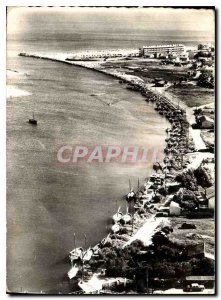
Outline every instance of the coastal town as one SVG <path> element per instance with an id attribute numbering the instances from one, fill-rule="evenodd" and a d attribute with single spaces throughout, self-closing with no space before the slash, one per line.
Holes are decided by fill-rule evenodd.
<path id="1" fill-rule="evenodd" d="M 142 94 L 145 101 L 154 105 L 154 109 L 168 120 L 170 124 L 165 133 L 164 160 L 153 162 L 153 173 L 144 183 L 138 183 L 136 187 L 129 184 L 129 193 L 123 196 L 127 205 L 127 212 L 120 207 L 111 218 L 113 223 L 110 228 L 109 233 L 101 242 L 92 247 L 82 246 L 78 248 L 73 240 L 73 250 L 69 252 L 70 268 L 67 273 L 67 277 L 73 288 L 72 294 L 214 294 L 215 290 L 215 180 L 215 163 L 214 158 L 215 136 L 215 98 L 214 89 L 215 47 L 210 44 L 200 44 L 196 47 L 187 47 L 182 44 L 144 46 L 139 49 L 125 50 L 85 51 L 71 55 L 63 54 L 46 55 L 42 53 L 20 53 L 19 56 L 45 59 L 65 63 L 98 71 L 118 79 L 122 87 Z M 115 103 L 109 102 L 110 109 Z"/>

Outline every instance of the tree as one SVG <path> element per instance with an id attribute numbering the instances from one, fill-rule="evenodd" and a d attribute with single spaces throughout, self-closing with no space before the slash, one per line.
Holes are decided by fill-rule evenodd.
<path id="1" fill-rule="evenodd" d="M 192 266 L 190 262 L 178 262 L 174 264 L 175 271 L 177 279 L 178 278 L 184 278 L 186 276 L 191 275 Z"/>
<path id="2" fill-rule="evenodd" d="M 203 187 L 205 191 L 205 194 L 207 188 L 212 186 L 212 183 L 207 172 L 206 173 L 205 169 L 200 166 L 199 168 L 194 171 L 195 176 L 197 180 L 197 183 Z"/>
<path id="3" fill-rule="evenodd" d="M 186 188 L 190 190 L 195 191 L 198 189 L 197 185 L 197 181 L 192 170 L 188 170 L 187 172 L 183 172 L 183 173 L 177 175 L 175 179 L 177 181 L 181 183 L 182 187 Z"/>
<path id="4" fill-rule="evenodd" d="M 152 238 L 152 242 L 153 242 L 155 248 L 157 248 L 159 246 L 164 245 L 169 243 L 169 239 L 163 234 L 159 231 L 160 232 L 156 232 Z"/>
<path id="5" fill-rule="evenodd" d="M 205 71 L 201 73 L 198 79 L 198 85 L 203 87 L 210 88 L 214 88 L 214 79 L 210 72 Z"/>
<path id="6" fill-rule="evenodd" d="M 157 265 L 156 263 L 154 267 L 155 269 L 155 275 L 160 278 L 163 279 L 170 279 L 175 277 L 176 275 L 175 270 L 173 264 L 169 263 L 168 262 L 164 260 L 165 261 L 160 261 Z"/>

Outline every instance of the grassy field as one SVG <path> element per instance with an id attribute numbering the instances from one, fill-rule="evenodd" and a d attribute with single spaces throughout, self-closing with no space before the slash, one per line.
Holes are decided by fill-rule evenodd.
<path id="1" fill-rule="evenodd" d="M 160 65 L 156 66 L 148 66 L 146 71 L 135 71 L 134 74 L 135 75 L 146 78 L 147 79 L 162 78 L 162 80 L 169 81 L 179 81 L 179 78 L 186 75 L 186 70 L 183 68 L 171 66 L 164 66 Z"/>
<path id="2" fill-rule="evenodd" d="M 170 81 L 178 81 L 180 77 L 185 76 L 187 73 L 187 69 L 183 67 L 176 67 L 172 65 L 160 65 L 161 61 L 159 60 L 133 60 L 131 61 L 118 61 L 116 62 L 108 61 L 104 63 L 103 62 L 103 66 L 111 66 L 115 68 L 121 68 L 121 70 L 133 75 L 138 76 L 145 80 L 151 80 L 155 78 L 162 78 L 163 80 Z M 139 69 L 135 70 L 128 69 L 128 67 L 139 67 Z"/>
<path id="3" fill-rule="evenodd" d="M 188 106 L 190 107 L 194 107 L 204 105 L 215 101 L 215 95 L 214 90 L 201 87 L 189 84 L 187 85 L 183 85 L 175 88 L 171 87 L 168 89 L 168 93 L 169 92 L 177 97 L 182 101 Z"/>
<path id="4" fill-rule="evenodd" d="M 170 239 L 175 241 L 177 240 L 181 242 L 186 242 L 190 243 L 191 241 L 196 242 L 198 239 L 199 241 L 203 239 L 205 242 L 205 246 L 206 252 L 208 252 L 212 254 L 214 254 L 215 249 L 215 224 L 213 219 L 196 219 L 176 218 L 170 218 L 171 224 L 173 229 L 173 233 L 170 235 Z M 185 222 L 189 224 L 194 224 L 196 227 L 196 229 L 178 229 L 181 225 L 181 224 Z"/>

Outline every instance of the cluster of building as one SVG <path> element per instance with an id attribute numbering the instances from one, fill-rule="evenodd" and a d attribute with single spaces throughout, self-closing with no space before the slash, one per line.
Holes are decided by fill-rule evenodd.
<path id="1" fill-rule="evenodd" d="M 81 53 L 77 53 L 72 57 L 71 57 L 66 60 L 91 60 L 96 59 L 94 60 L 101 59 L 113 58 L 130 57 L 137 57 L 141 54 L 140 53 L 138 49 L 117 49 L 115 50 L 111 50 L 89 51 L 85 51 Z"/>
<path id="2" fill-rule="evenodd" d="M 214 60 L 215 56 L 215 48 L 210 44 L 199 44 L 197 49 L 193 50 L 189 50 L 182 44 L 173 44 L 169 45 L 156 45 L 144 46 L 139 49 L 139 56 L 146 58 L 153 58 L 162 59 L 162 64 L 173 64 L 176 66 L 189 65 L 189 67 L 193 67 L 195 70 L 199 67 L 203 67 L 206 69 L 213 69 Z"/>
<path id="3" fill-rule="evenodd" d="M 124 49 L 102 50 L 90 50 L 82 52 L 76 53 L 72 56 L 65 59 L 68 61 L 88 61 L 105 60 L 112 58 L 122 58 L 126 59 L 139 58 L 151 58 L 160 59 L 162 65 L 186 66 L 190 69 L 187 75 L 191 78 L 197 80 L 202 72 L 202 71 L 206 71 L 210 72 L 213 77 L 214 70 L 215 48 L 210 44 L 199 44 L 197 49 L 187 49 L 186 45 L 180 44 L 170 44 L 168 45 L 154 45 L 144 46 L 139 49 Z"/>
<path id="4" fill-rule="evenodd" d="M 155 58 L 160 59 L 162 60 L 161 64 L 173 64 L 177 66 L 179 66 L 190 63 L 189 62 L 189 53 L 186 49 L 186 47 L 182 44 L 174 44 L 170 45 L 162 45 L 146 46 L 142 46 L 144 47 L 140 49 L 140 56 L 142 56 L 146 58 Z"/>
<path id="5" fill-rule="evenodd" d="M 185 52 L 185 46 L 182 44 L 175 44 L 171 45 L 157 45 L 143 46 L 143 47 L 139 49 L 140 53 L 140 56 L 152 58 L 166 58 L 170 56 L 181 54 Z"/>
<path id="6" fill-rule="evenodd" d="M 213 87 L 214 85 L 214 81 L 213 83 L 214 78 L 214 74 L 215 54 L 215 48 L 209 44 L 198 44 L 198 49 L 189 53 L 190 59 L 191 57 L 190 64 L 191 62 L 190 69 L 191 69 L 188 73 L 189 76 L 194 80 L 198 80 L 201 74 L 206 72 L 208 75 L 205 81 L 202 85 Z"/>

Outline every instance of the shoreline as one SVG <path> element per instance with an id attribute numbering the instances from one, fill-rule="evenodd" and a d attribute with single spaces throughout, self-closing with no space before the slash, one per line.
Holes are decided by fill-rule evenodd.
<path id="1" fill-rule="evenodd" d="M 86 68 L 86 69 L 102 73 L 108 75 L 117 79 L 123 80 L 127 83 L 136 84 L 134 81 L 134 80 L 138 80 L 138 82 L 143 82 L 143 80 L 136 76 L 130 75 L 124 75 L 118 72 L 109 72 L 105 70 L 97 68 L 100 66 L 100 61 L 93 61 L 92 63 L 88 61 L 87 62 L 77 61 L 69 61 L 65 59 L 66 55 L 65 57 L 61 57 L 59 58 L 41 55 L 33 54 L 28 54 L 24 53 L 26 54 L 19 54 L 20 56 L 32 58 L 41 59 L 52 61 L 56 62 L 63 63 L 70 65 L 74 65 L 74 66 Z"/>
<path id="2" fill-rule="evenodd" d="M 112 71 L 99 68 L 101 62 L 86 62 L 68 61 L 63 58 L 49 57 L 40 55 L 32 54 L 26 54 L 22 56 L 47 60 L 64 63 L 80 67 L 84 67 L 84 68 L 102 73 L 123 81 L 123 82 L 131 85 L 133 90 L 138 91 L 144 96 L 146 97 L 146 100 L 150 101 L 151 97 L 154 98 L 153 102 L 160 103 L 161 107 L 164 106 L 165 111 L 174 111 L 178 109 L 182 111 L 184 109 L 178 106 L 165 96 L 158 95 L 162 93 L 157 93 L 150 89 L 146 88 L 144 83 L 142 79 L 137 76 L 123 74 L 115 70 Z M 142 221 L 138 226 L 137 230 L 131 235 L 130 241 L 132 242 L 134 237 L 138 234 L 140 230 L 146 226 L 148 226 L 151 220 L 155 216 L 152 212 L 149 216 L 146 215 Z M 150 240 L 157 228 L 158 230 L 160 225 L 161 227 L 160 217 L 157 222 L 155 219 L 155 226 L 153 226 L 153 230 L 150 234 Z M 184 122 L 188 123 L 188 128 L 190 128 L 190 118 L 187 119 L 185 115 Z M 204 156 L 208 157 L 207 153 L 205 153 L 200 160 L 200 163 L 204 157 Z M 103 241 L 107 239 L 110 235 L 110 234 L 102 240 Z M 162 112 L 163 115 L 167 118 L 169 117 Z M 126 245 L 129 241 L 127 241 L 122 244 Z M 93 248 L 97 248 L 98 244 L 93 247 Z M 167 101 L 164 101 L 163 98 L 167 99 Z M 145 181 L 144 186 L 148 183 Z M 200 149 L 196 149 L 196 153 Z M 161 219 L 165 220 L 168 218 L 163 218 Z M 183 168 L 181 172 L 185 171 Z M 185 153 L 184 156 L 188 154 Z"/>

